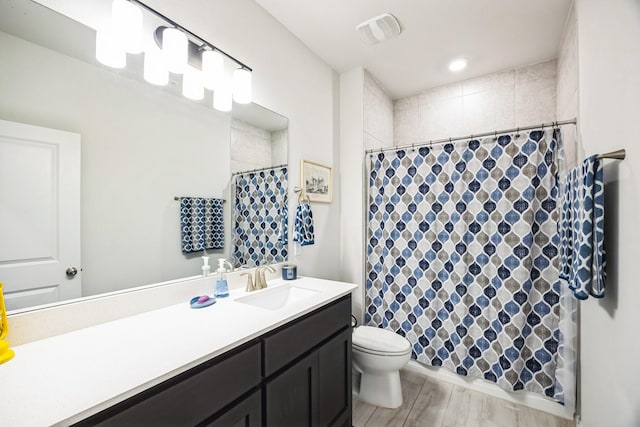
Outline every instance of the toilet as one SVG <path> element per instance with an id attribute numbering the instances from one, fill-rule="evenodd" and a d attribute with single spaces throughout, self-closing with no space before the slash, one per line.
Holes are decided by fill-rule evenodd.
<path id="1" fill-rule="evenodd" d="M 408 340 L 401 336 L 390 331 L 370 326 L 359 326 L 354 329 L 352 337 L 353 365 L 355 373 L 360 376 L 359 387 L 357 385 L 354 391 L 360 400 L 377 406 L 389 408 L 396 408 L 402 406 L 402 394 L 399 371 L 410 360 L 411 352 L 411 346 Z"/>

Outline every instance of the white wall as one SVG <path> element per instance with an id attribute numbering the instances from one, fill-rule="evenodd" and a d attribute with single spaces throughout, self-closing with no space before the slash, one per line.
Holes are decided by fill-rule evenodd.
<path id="1" fill-rule="evenodd" d="M 576 4 L 578 31 L 579 92 L 580 128 L 582 147 L 585 155 L 625 148 L 628 156 L 622 161 L 605 161 L 605 249 L 607 253 L 607 285 L 605 298 L 601 300 L 591 298 L 581 303 L 581 397 L 582 427 L 628 427 L 640 425 L 640 369 L 638 365 L 640 346 L 638 327 L 640 320 L 640 285 L 636 267 L 638 263 L 640 234 L 637 215 L 640 210 L 640 157 L 638 131 L 640 111 L 640 4 L 637 0 L 578 0 Z"/>
<path id="2" fill-rule="evenodd" d="M 191 195 L 206 197 L 224 197 L 223 190 L 229 179 L 229 117 L 213 110 L 158 90 L 149 90 L 148 86 L 119 76 L 111 71 L 79 61 L 0 32 L 0 51 L 4 52 L 0 65 L 0 115 L 3 119 L 75 132 L 81 135 L 81 167 L 82 267 L 83 295 L 91 295 L 198 274 L 202 262 L 199 253 L 194 256 L 183 256 L 180 245 L 179 204 L 173 196 Z"/>
<path id="3" fill-rule="evenodd" d="M 510 128 L 551 122 L 556 120 L 556 60 L 470 79 L 431 89 L 409 97 L 394 100 L 394 145 L 404 145 L 445 138 Z"/>
<path id="4" fill-rule="evenodd" d="M 341 175 L 341 192 L 340 203 L 341 207 L 340 222 L 340 279 L 349 282 L 358 284 L 359 288 L 353 292 L 353 313 L 361 320 L 363 296 L 362 292 L 363 258 L 363 222 L 362 159 L 364 146 L 363 117 L 363 105 L 364 71 L 361 67 L 340 74 L 340 160 L 339 167 Z"/>
<path id="5" fill-rule="evenodd" d="M 252 0 L 187 0 L 178 2 L 169 0 L 150 0 L 145 3 L 244 62 L 253 68 L 253 86 L 254 102 L 287 117 L 289 121 L 289 144 L 290 186 L 299 182 L 301 157 L 310 160 L 337 168 L 336 133 L 334 112 L 337 83 L 332 69 L 310 51 L 278 22 Z M 303 247 L 301 255 L 290 258 L 298 263 L 300 274 L 331 279 L 339 278 L 339 199 L 330 204 L 313 204 L 316 238 L 316 245 Z M 79 0 L 60 2 L 53 0 L 42 0 L 39 2 L 73 17 L 74 11 L 88 7 Z M 293 221 L 295 197 L 290 197 L 290 225 Z M 334 195 L 339 196 L 339 175 L 334 179 Z"/>

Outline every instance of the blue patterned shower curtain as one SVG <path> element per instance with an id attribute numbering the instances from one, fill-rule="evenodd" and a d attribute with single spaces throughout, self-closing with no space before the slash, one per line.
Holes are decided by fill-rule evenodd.
<path id="1" fill-rule="evenodd" d="M 288 205 L 287 200 L 288 178 L 288 171 L 286 166 L 252 172 L 248 172 L 236 175 L 234 185 L 235 192 L 233 216 L 234 222 L 232 239 L 233 243 L 233 263 L 235 267 L 243 266 L 252 267 L 280 262 L 287 260 L 288 224 Z"/>
<path id="2" fill-rule="evenodd" d="M 412 357 L 423 364 L 445 367 L 461 375 L 484 378 L 510 391 L 528 390 L 564 401 L 556 373 L 561 347 L 559 261 L 557 156 L 559 148 L 559 129 L 517 135 L 513 134 L 372 155 L 369 179 L 367 254 L 366 267 L 365 323 L 390 330 L 406 337 L 412 343 Z"/>

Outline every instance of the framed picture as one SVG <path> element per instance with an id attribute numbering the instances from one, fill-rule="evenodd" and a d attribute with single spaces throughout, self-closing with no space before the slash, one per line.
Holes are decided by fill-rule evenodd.
<path id="1" fill-rule="evenodd" d="M 301 185 L 305 194 L 311 202 L 315 202 L 328 203 L 332 202 L 332 168 L 327 166 L 312 162 L 303 159 L 301 162 Z"/>

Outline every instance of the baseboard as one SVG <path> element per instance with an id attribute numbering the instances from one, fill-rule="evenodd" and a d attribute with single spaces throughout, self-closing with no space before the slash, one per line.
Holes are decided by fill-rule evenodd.
<path id="1" fill-rule="evenodd" d="M 570 420 L 574 420 L 574 408 L 561 405 L 554 401 L 538 394 L 524 391 L 520 391 L 515 393 L 505 391 L 496 385 L 482 379 L 477 378 L 463 377 L 443 368 L 431 367 L 423 365 L 411 359 L 403 370 L 411 372 L 438 380 L 445 381 L 457 385 L 514 403 L 522 405 Z"/>

